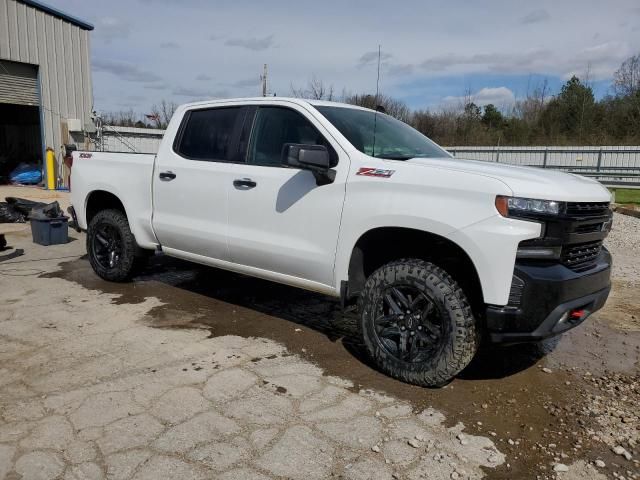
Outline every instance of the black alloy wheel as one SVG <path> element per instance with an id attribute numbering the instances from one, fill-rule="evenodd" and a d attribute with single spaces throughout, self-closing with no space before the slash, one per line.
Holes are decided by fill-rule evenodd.
<path id="1" fill-rule="evenodd" d="M 122 242 L 122 238 L 119 231 L 114 226 L 107 224 L 100 224 L 97 228 L 92 240 L 93 244 L 92 253 L 97 263 L 102 267 L 106 269 L 114 269 L 118 264 L 121 257 L 123 247 Z"/>
<path id="2" fill-rule="evenodd" d="M 376 365 L 382 372 L 405 382 L 423 386 L 435 387 L 444 385 L 449 382 L 469 364 L 477 351 L 480 339 L 480 331 L 464 291 L 446 271 L 434 264 L 420 259 L 404 259 L 391 262 L 379 268 L 370 275 L 360 296 L 359 302 L 361 335 L 368 353 Z"/>
<path id="3" fill-rule="evenodd" d="M 416 363 L 423 362 L 433 357 L 438 351 L 442 345 L 445 334 L 443 327 L 443 316 L 437 304 L 427 294 L 410 285 L 395 285 L 385 289 L 376 309 L 378 315 L 374 321 L 375 327 L 375 335 L 379 344 L 385 351 L 399 360 L 410 363 Z"/>
<path id="4" fill-rule="evenodd" d="M 130 279 L 133 274 L 144 262 L 145 256 L 144 251 L 139 248 L 132 233 L 125 213 L 121 210 L 107 209 L 97 212 L 88 224 L 86 244 L 87 251 L 92 268 L 100 277 L 106 280 L 120 282 Z"/>

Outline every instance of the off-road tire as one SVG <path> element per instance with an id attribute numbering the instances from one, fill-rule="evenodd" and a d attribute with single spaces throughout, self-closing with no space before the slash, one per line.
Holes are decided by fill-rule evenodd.
<path id="1" fill-rule="evenodd" d="M 122 211 L 114 209 L 107 209 L 99 212 L 95 215 L 89 224 L 87 231 L 86 242 L 86 247 L 90 263 L 96 274 L 105 280 L 116 282 L 124 282 L 130 280 L 133 274 L 139 270 L 145 259 L 144 256 L 140 255 L 140 250 L 130 229 L 126 215 Z M 93 241 L 97 228 L 102 224 L 107 224 L 117 229 L 121 237 L 122 251 L 118 263 L 112 268 L 105 268 L 96 260 L 93 250 Z"/>
<path id="2" fill-rule="evenodd" d="M 480 341 L 479 329 L 466 296 L 462 290 L 446 271 L 429 262 L 416 259 L 402 259 L 384 265 L 370 275 L 366 282 L 359 301 L 361 334 L 368 353 L 381 371 L 392 377 L 407 383 L 429 387 L 438 387 L 447 384 L 470 363 L 477 351 Z M 442 324 L 446 334 L 438 351 L 433 357 L 423 362 L 411 363 L 401 360 L 390 354 L 377 342 L 374 330 L 374 311 L 385 288 L 395 284 L 409 284 L 428 294 L 438 306 L 442 313 Z"/>

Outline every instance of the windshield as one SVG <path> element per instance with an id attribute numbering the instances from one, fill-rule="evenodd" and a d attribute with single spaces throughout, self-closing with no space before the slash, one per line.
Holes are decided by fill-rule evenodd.
<path id="1" fill-rule="evenodd" d="M 428 138 L 408 125 L 385 114 L 373 111 L 345 107 L 317 106 L 317 110 L 321 113 L 342 133 L 355 148 L 364 153 L 374 157 L 399 160 L 405 160 L 417 157 L 425 157 L 432 158 L 451 157 L 448 153 Z"/>

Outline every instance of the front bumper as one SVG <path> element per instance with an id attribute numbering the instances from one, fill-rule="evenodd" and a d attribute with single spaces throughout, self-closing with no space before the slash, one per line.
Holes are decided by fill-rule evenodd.
<path id="1" fill-rule="evenodd" d="M 515 343 L 537 341 L 562 333 L 580 324 L 591 314 L 604 306 L 610 291 L 611 256 L 604 247 L 593 267 L 585 272 L 576 272 L 560 264 L 542 265 L 531 262 L 517 262 L 514 271 L 514 285 L 508 306 L 488 306 L 486 310 L 486 325 L 490 340 L 496 343 Z M 581 316 L 572 316 L 571 312 L 582 310 Z"/>

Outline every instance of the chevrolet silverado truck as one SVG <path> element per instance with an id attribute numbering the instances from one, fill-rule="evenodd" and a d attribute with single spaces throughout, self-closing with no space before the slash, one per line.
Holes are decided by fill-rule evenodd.
<path id="1" fill-rule="evenodd" d="M 109 281 L 127 281 L 149 254 L 159 250 L 166 255 L 339 297 L 343 305 L 357 312 L 363 345 L 379 370 L 403 381 L 425 386 L 440 386 L 450 381 L 470 363 L 482 339 L 499 344 L 538 341 L 573 328 L 603 306 L 609 294 L 611 257 L 602 243 L 612 225 L 609 191 L 596 181 L 556 171 L 458 159 L 409 126 L 381 112 L 338 103 L 280 98 L 257 98 L 194 103 L 178 107 L 166 131 L 157 155 L 74 151 L 71 212 L 79 229 L 85 230 L 88 258 L 97 275 Z"/>

